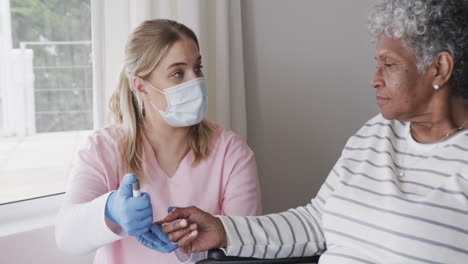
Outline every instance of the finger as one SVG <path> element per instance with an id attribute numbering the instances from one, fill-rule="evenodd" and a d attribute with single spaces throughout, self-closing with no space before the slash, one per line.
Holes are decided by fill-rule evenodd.
<path id="1" fill-rule="evenodd" d="M 170 242 L 166 242 L 162 241 L 159 237 L 152 232 L 147 232 L 136 238 L 138 241 L 144 245 L 152 249 L 156 250 L 160 252 L 167 253 L 171 252 L 178 248 L 179 247 L 175 244 Z"/>
<path id="2" fill-rule="evenodd" d="M 153 217 L 151 216 L 148 217 L 140 221 L 138 221 L 138 225 L 149 228 L 151 227 L 153 221 Z"/>
<path id="3" fill-rule="evenodd" d="M 194 239 L 198 236 L 198 232 L 197 230 L 193 230 L 187 235 L 183 237 L 179 240 L 177 241 L 177 245 L 180 247 L 185 247 L 189 246 Z M 192 246 L 192 251 L 194 251 L 194 249 Z"/>
<path id="4" fill-rule="evenodd" d="M 175 243 L 177 243 L 179 240 L 188 235 L 193 231 L 190 227 L 188 227 L 171 233 L 168 235 L 169 240 Z"/>
<path id="5" fill-rule="evenodd" d="M 154 249 L 156 248 L 154 247 L 161 247 L 163 244 L 161 240 L 150 231 L 150 232 L 143 233 L 143 234 L 137 237 L 137 240 L 141 243 L 147 247 Z"/>
<path id="6" fill-rule="evenodd" d="M 140 228 L 145 228 L 149 229 L 146 231 L 148 231 L 152 224 L 152 216 L 148 216 L 150 217 L 143 218 L 140 220 L 134 220 L 128 219 L 127 221 L 123 222 L 123 225 L 121 226 L 125 226 L 125 231 L 128 233 L 132 231 L 130 230 L 142 229 Z"/>
<path id="7" fill-rule="evenodd" d="M 153 223 L 150 228 L 153 233 L 160 239 L 164 242 L 171 243 L 172 243 L 169 239 L 166 233 L 164 233 L 159 225 L 154 225 Z"/>
<path id="8" fill-rule="evenodd" d="M 119 194 L 125 197 L 131 197 L 133 196 L 132 185 L 136 180 L 137 179 L 135 174 L 131 173 L 125 174 L 118 190 Z"/>
<path id="9" fill-rule="evenodd" d="M 186 208 L 177 207 L 161 221 L 166 222 L 171 222 L 177 219 L 185 218 L 189 218 L 191 211 L 190 207 Z"/>
<path id="10" fill-rule="evenodd" d="M 175 231 L 185 228 L 188 225 L 187 220 L 183 219 L 179 219 L 169 223 L 166 223 L 162 224 L 162 229 L 164 233 L 168 234 Z"/>
<path id="11" fill-rule="evenodd" d="M 149 217 L 153 218 L 153 210 L 150 208 L 142 210 L 137 211 L 131 210 L 130 209 L 127 213 L 128 218 L 132 220 L 130 221 L 140 221 Z"/>
<path id="12" fill-rule="evenodd" d="M 152 208 L 151 202 L 149 196 L 145 193 L 143 193 L 143 195 L 139 197 L 132 197 L 127 200 L 129 207 L 136 210 L 140 210 L 148 208 Z"/>
<path id="13" fill-rule="evenodd" d="M 135 236 L 135 237 L 140 236 L 150 231 L 149 227 L 147 226 L 142 228 L 129 230 L 127 233 L 128 235 Z"/>

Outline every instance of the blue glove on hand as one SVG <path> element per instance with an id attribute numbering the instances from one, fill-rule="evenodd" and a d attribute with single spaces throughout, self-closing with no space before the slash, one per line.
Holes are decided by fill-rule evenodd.
<path id="1" fill-rule="evenodd" d="M 167 213 L 169 214 L 178 207 L 172 206 L 167 208 Z"/>
<path id="2" fill-rule="evenodd" d="M 162 253 L 170 253 L 178 248 L 177 244 L 172 243 L 169 239 L 167 235 L 162 231 L 160 226 L 152 224 L 149 232 L 144 233 L 136 238 L 138 242 L 151 249 L 158 251 Z"/>
<path id="3" fill-rule="evenodd" d="M 136 180 L 135 174 L 128 173 L 124 176 L 118 190 L 111 193 L 108 198 L 105 208 L 105 216 L 121 227 L 126 234 L 134 236 L 138 236 L 149 231 L 149 229 L 153 222 L 153 212 L 149 196 L 145 192 L 139 197 L 133 197 L 132 185 Z"/>

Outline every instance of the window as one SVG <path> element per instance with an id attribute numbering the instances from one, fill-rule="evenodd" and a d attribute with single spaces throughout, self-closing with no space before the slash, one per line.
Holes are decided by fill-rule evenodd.
<path id="1" fill-rule="evenodd" d="M 91 42 L 91 13 L 90 0 L 11 0 L 0 3 L 0 180 L 0 204 L 56 194 L 64 192 L 67 178 L 75 151 L 93 127 L 92 47 Z"/>

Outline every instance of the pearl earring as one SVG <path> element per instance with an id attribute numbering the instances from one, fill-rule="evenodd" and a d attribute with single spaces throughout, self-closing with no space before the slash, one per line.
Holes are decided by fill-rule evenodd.
<path id="1" fill-rule="evenodd" d="M 434 89 L 437 90 L 441 87 L 440 86 L 436 84 L 436 85 L 433 86 Z"/>

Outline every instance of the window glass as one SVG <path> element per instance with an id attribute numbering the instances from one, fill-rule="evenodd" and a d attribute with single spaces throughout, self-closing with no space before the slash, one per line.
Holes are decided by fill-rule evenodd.
<path id="1" fill-rule="evenodd" d="M 90 132 L 93 127 L 92 47 L 91 42 L 91 17 L 90 0 L 10 0 L 6 6 L 0 6 L 0 14 L 3 30 L 0 37 L 1 58 L 5 61 L 0 69 L 0 181 L 0 204 L 61 193 L 64 191 L 72 160 L 77 147 Z"/>

